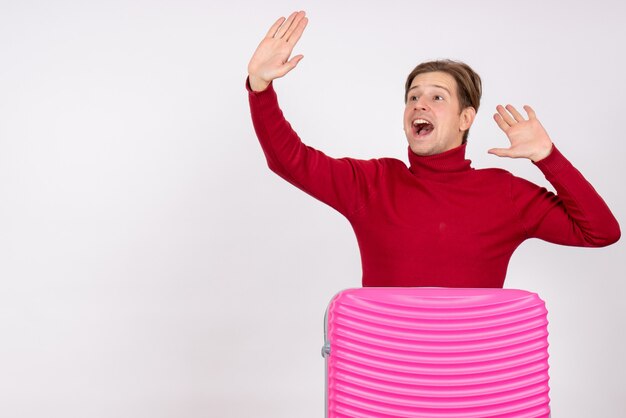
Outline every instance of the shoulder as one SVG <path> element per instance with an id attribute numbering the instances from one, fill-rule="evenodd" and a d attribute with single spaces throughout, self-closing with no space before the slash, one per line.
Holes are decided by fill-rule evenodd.
<path id="1" fill-rule="evenodd" d="M 406 164 L 402 161 L 398 159 L 389 157 L 384 157 L 382 158 L 378 158 L 377 161 L 382 165 L 394 168 L 395 169 L 402 169 L 407 170 L 408 168 Z"/>
<path id="2" fill-rule="evenodd" d="M 366 159 L 344 158 L 340 159 L 350 163 L 354 175 L 364 177 L 369 184 L 375 184 L 393 182 L 397 181 L 410 173 L 406 164 L 402 161 L 398 159 L 386 157 L 364 160 Z"/>
<path id="3" fill-rule="evenodd" d="M 499 177 L 504 176 L 508 177 L 513 175 L 510 172 L 504 169 L 498 168 L 482 168 L 478 169 L 474 169 L 474 171 L 477 175 L 490 176 Z"/>
<path id="4" fill-rule="evenodd" d="M 505 187 L 513 195 L 528 193 L 535 193 L 546 189 L 524 178 L 517 176 L 506 170 L 498 168 L 475 169 L 477 179 L 485 184 L 499 185 L 501 187 Z"/>
<path id="5" fill-rule="evenodd" d="M 516 178 L 512 173 L 504 169 L 496 168 L 483 168 L 479 169 L 473 169 L 472 173 L 474 177 L 483 181 L 494 181 L 509 182 Z"/>
<path id="6" fill-rule="evenodd" d="M 387 157 L 367 159 L 361 159 L 349 157 L 344 157 L 337 160 L 348 162 L 355 166 L 359 166 L 365 168 L 375 168 L 389 170 L 408 170 L 408 168 L 404 162 L 398 159 Z"/>
<path id="7" fill-rule="evenodd" d="M 382 170 L 390 176 L 395 177 L 410 174 L 409 168 L 405 162 L 401 160 L 395 158 L 387 157 L 379 158 L 376 160 Z"/>

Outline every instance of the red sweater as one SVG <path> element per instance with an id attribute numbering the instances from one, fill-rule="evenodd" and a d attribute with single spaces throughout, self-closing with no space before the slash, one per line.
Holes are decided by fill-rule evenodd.
<path id="1" fill-rule="evenodd" d="M 348 158 L 334 159 L 304 144 L 282 115 L 272 84 L 263 92 L 252 92 L 247 84 L 253 124 L 270 168 L 287 181 L 337 210 L 348 219 L 356 235 L 360 247 L 364 286 L 502 287 L 511 255 L 525 239 L 536 238 L 563 245 L 598 247 L 612 244 L 620 238 L 619 225 L 603 200 L 575 167 L 554 147 L 550 155 L 536 164 L 557 191 L 557 195 L 501 169 L 473 169 L 465 156 L 465 145 L 434 156 L 419 156 L 409 151 L 410 168 L 399 160 L 390 158 L 363 160 Z"/>

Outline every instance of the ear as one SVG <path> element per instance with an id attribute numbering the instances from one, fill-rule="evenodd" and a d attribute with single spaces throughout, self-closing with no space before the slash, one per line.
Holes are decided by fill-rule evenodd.
<path id="1" fill-rule="evenodd" d="M 472 107 L 471 106 L 463 109 L 460 115 L 460 130 L 463 131 L 467 131 L 471 126 L 472 125 L 476 115 L 476 110 Z"/>

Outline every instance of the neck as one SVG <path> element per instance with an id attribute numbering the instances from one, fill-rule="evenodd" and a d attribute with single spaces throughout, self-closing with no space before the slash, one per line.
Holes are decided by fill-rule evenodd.
<path id="1" fill-rule="evenodd" d="M 443 174 L 451 174 L 471 170 L 471 160 L 465 159 L 466 143 L 455 148 L 438 154 L 423 156 L 413 153 L 409 147 L 410 171 L 417 176 L 424 177 L 439 176 Z"/>

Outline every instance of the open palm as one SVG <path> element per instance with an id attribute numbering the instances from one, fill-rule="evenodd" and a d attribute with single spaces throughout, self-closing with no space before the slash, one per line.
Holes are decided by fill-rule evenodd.
<path id="1" fill-rule="evenodd" d="M 265 89 L 272 80 L 283 76 L 293 69 L 303 57 L 303 55 L 298 55 L 289 59 L 294 47 L 300 38 L 307 24 L 308 20 L 305 16 L 305 12 L 293 12 L 286 21 L 284 17 L 279 18 L 272 26 L 257 48 L 248 65 L 248 72 L 250 81 L 250 85 L 253 90 L 258 91 Z"/>
<path id="2" fill-rule="evenodd" d="M 513 106 L 509 105 L 505 107 L 498 105 L 496 109 L 498 113 L 494 114 L 494 119 L 500 128 L 507 136 L 510 142 L 510 148 L 492 148 L 488 152 L 502 157 L 519 158 L 528 158 L 535 162 L 539 161 L 549 155 L 552 148 L 552 142 L 543 126 L 537 118 L 533 109 L 529 106 L 523 106 L 528 115 L 528 119 L 525 119 Z"/>

